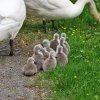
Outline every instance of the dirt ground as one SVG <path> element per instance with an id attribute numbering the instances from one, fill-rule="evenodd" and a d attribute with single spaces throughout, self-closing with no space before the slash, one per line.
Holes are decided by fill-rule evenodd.
<path id="1" fill-rule="evenodd" d="M 35 77 L 33 76 L 31 77 L 27 77 L 22 74 L 22 70 L 21 70 L 25 63 L 26 63 L 28 56 L 28 55 L 23 54 L 26 52 L 22 51 L 25 52 L 20 54 L 21 55 L 11 56 L 13 57 L 7 56 L 0 56 L 0 100 L 37 100 L 35 96 L 34 90 L 26 88 L 25 86 L 27 83 L 28 82 L 32 79 L 31 78 Z"/>

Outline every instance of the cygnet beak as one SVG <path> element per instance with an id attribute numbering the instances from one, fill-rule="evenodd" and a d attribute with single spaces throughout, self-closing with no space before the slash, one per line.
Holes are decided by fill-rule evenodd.
<path id="1" fill-rule="evenodd" d="M 43 43 L 41 43 L 41 44 L 43 48 Z"/>
<path id="2" fill-rule="evenodd" d="M 37 64 L 36 60 L 34 63 L 35 64 Z"/>

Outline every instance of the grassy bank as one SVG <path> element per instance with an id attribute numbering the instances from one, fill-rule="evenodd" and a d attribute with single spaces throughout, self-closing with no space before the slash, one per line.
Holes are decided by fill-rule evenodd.
<path id="1" fill-rule="evenodd" d="M 70 100 L 100 100 L 100 24 L 91 17 L 88 7 L 86 6 L 83 13 L 78 17 L 74 19 L 70 20 L 57 20 L 56 23 L 57 24 L 59 28 L 58 32 L 59 34 L 62 32 L 66 32 L 67 36 L 67 40 L 71 48 L 70 54 L 69 57 L 69 63 L 63 69 L 61 66 L 57 66 L 55 70 L 52 71 L 52 70 L 45 73 L 43 72 L 41 72 L 35 76 L 31 82 L 29 82 L 28 87 L 36 89 L 40 97 L 44 100 Z M 21 31 L 22 33 L 22 37 L 26 43 L 32 43 L 34 42 L 35 44 L 39 43 L 45 38 L 51 39 L 52 37 L 50 33 L 50 22 L 48 22 L 48 28 L 49 26 L 48 34 L 44 34 L 42 31 L 42 27 L 41 20 L 37 19 L 33 17 L 31 19 L 29 16 L 25 22 L 25 23 Z M 100 4 L 99 0 L 95 0 L 99 11 L 100 11 Z"/>

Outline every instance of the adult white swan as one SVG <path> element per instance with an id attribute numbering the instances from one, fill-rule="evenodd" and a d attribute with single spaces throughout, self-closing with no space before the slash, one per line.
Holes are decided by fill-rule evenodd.
<path id="1" fill-rule="evenodd" d="M 95 18 L 96 20 L 100 21 L 100 15 L 97 10 L 96 7 L 96 6 L 93 0 L 76 0 L 78 1 L 74 4 L 69 0 L 24 0 L 26 4 L 27 12 L 29 14 L 44 18 L 49 19 L 61 19 L 63 18 L 68 19 L 73 18 L 79 16 L 82 12 L 84 8 L 84 7 L 88 2 L 90 5 L 90 9 L 92 14 Z"/>
<path id="2" fill-rule="evenodd" d="M 13 40 L 16 36 L 22 26 L 24 20 L 26 15 L 26 9 L 25 5 L 24 0 L 0 0 L 0 41 L 2 41 L 8 39 L 10 40 L 10 54 L 12 57 L 13 53 Z"/>

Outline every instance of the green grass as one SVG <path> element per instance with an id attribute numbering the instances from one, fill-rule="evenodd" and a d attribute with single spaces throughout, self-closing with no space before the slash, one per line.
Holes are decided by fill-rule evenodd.
<path id="1" fill-rule="evenodd" d="M 38 90 L 40 94 L 39 95 L 43 96 L 43 100 L 46 99 L 44 100 L 100 100 L 100 23 L 99 23 L 93 19 L 90 14 L 87 6 L 86 6 L 83 13 L 78 17 L 74 19 L 70 20 L 57 20 L 56 22 L 59 28 L 58 33 L 59 31 L 59 35 L 62 32 L 66 32 L 67 36 L 67 40 L 70 45 L 71 49 L 69 57 L 69 63 L 63 69 L 61 66 L 57 66 L 55 70 L 51 70 L 45 73 L 43 72 L 41 72 L 34 77 L 29 83 L 28 86 L 32 88 L 33 87 L 38 88 Z M 41 42 L 44 38 L 48 38 L 51 39 L 50 31 L 49 30 L 49 34 L 44 34 L 42 31 L 42 25 L 40 21 L 39 22 L 34 24 L 34 22 L 30 21 L 32 18 L 28 18 L 30 19 L 27 19 L 21 31 L 26 38 L 27 36 L 27 40 L 34 41 L 35 43 L 38 38 L 38 42 Z M 95 0 L 98 6 L 98 10 L 100 11 L 100 4 L 99 0 Z M 40 89 L 41 91 L 42 89 L 46 90 L 42 93 L 40 93 Z M 49 28 L 50 30 L 50 26 L 48 23 Z M 35 18 L 33 18 L 33 20 L 35 20 Z M 40 37 L 41 35 L 41 39 Z"/>

